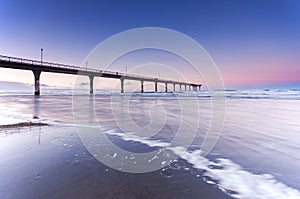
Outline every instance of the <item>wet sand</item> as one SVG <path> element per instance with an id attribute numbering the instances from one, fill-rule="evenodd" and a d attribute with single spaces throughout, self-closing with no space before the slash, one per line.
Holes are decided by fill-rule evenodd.
<path id="1" fill-rule="evenodd" d="M 37 126 L 46 126 L 49 124 L 42 123 L 26 122 L 21 122 L 23 123 L 12 124 L 2 125 L 1 124 L 0 129 L 15 128 L 23 127 L 28 126 L 32 127 Z"/>
<path id="2" fill-rule="evenodd" d="M 165 169 L 143 174 L 135 174 L 118 171 L 110 168 L 97 161 L 85 148 L 81 143 L 74 127 L 40 126 L 23 126 L 19 128 L 0 128 L 0 179 L 5 179 L 0 181 L 0 199 L 43 198 L 59 199 L 62 198 L 88 198 L 141 198 L 145 199 L 149 198 L 202 198 L 206 199 L 225 198 L 231 198 L 216 187 L 203 181 L 200 171 L 193 169 L 183 160 L 178 161 L 179 167 L 166 167 Z"/>

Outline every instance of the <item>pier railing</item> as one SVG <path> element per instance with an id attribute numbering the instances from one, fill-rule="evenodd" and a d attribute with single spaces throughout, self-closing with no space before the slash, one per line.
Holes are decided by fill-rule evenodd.
<path id="1" fill-rule="evenodd" d="M 178 83 L 178 81 L 169 80 L 165 79 L 140 75 L 130 74 L 122 72 L 117 72 L 105 70 L 102 70 L 91 68 L 77 66 L 50 62 L 46 62 L 39 60 L 26 59 L 17 57 L 8 56 L 0 55 L 0 60 L 3 61 L 13 63 L 17 63 L 33 65 L 39 66 L 52 67 L 64 69 L 68 69 L 77 70 L 83 72 L 91 72 L 103 74 L 119 75 L 124 77 L 125 78 L 129 78 L 142 79 L 152 81 L 166 82 L 173 83 Z"/>

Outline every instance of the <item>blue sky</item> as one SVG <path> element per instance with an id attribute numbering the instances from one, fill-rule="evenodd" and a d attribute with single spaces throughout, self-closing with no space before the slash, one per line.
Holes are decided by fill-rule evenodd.
<path id="1" fill-rule="evenodd" d="M 300 0 L 264 0 L 192 1 L 114 1 L 73 1 L 1 0 L 0 9 L 0 54 L 30 58 L 39 59 L 39 51 L 42 46 L 45 50 L 45 60 L 79 65 L 95 46 L 110 36 L 129 29 L 149 26 L 170 28 L 188 35 L 197 41 L 207 50 L 218 66 L 222 74 L 225 84 L 230 86 L 249 85 L 278 84 L 300 82 Z M 23 77 L 22 72 L 0 69 L 0 80 L 6 81 L 16 76 Z M 48 84 L 56 85 L 58 81 L 55 76 L 47 74 L 44 79 Z M 23 82 L 31 82 L 33 77 L 29 76 L 19 80 Z M 60 81 L 59 85 L 65 83 Z"/>

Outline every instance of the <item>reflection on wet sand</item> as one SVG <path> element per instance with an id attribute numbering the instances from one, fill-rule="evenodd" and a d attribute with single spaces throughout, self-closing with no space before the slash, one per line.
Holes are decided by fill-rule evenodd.
<path id="1" fill-rule="evenodd" d="M 200 196 L 206 198 L 230 198 L 220 190 L 206 183 L 198 177 L 202 174 L 196 170 L 184 169 L 190 167 L 186 162 L 181 161 L 165 169 L 143 174 L 130 174 L 114 170 L 100 163 L 85 149 L 77 135 L 74 127 L 49 126 L 31 127 L 31 130 L 28 126 L 22 128 L 20 133 L 7 136 L 0 139 L 0 178 L 5 180 L 0 182 L 0 198 L 3 199 L 15 198 L 13 199 L 30 198 L 49 198 L 53 199 L 68 198 L 142 198 L 196 198 Z M 40 132 L 44 140 L 37 144 L 37 136 Z M 120 144 L 129 146 L 127 141 Z"/>

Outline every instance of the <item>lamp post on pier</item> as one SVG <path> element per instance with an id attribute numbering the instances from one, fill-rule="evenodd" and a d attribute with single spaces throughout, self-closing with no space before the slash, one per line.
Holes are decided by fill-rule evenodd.
<path id="1" fill-rule="evenodd" d="M 41 48 L 41 55 L 40 53 L 41 59 L 41 64 L 42 66 L 43 58 L 43 48 Z"/>

